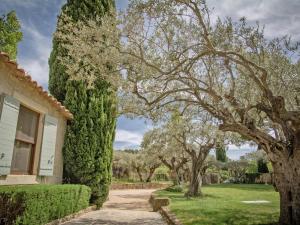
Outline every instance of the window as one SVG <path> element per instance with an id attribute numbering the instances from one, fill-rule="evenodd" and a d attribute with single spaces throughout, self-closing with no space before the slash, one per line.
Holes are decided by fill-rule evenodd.
<path id="1" fill-rule="evenodd" d="M 34 149 L 36 142 L 36 138 L 39 116 L 39 114 L 23 106 L 20 106 L 19 116 L 18 119 L 16 135 L 14 149 L 11 169 L 13 174 L 28 174 L 32 173 L 33 159 L 34 153 Z"/>

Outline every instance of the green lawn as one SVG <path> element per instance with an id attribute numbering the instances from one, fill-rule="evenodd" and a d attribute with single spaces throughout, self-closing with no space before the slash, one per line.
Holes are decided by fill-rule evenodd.
<path id="1" fill-rule="evenodd" d="M 221 185 L 212 185 L 203 187 L 203 192 L 205 196 L 201 198 L 196 198 L 188 199 L 183 196 L 183 193 L 177 193 L 165 191 L 157 191 L 156 193 L 160 196 L 165 196 L 171 198 L 171 203 L 170 207 L 171 211 L 175 213 L 178 219 L 185 225 L 232 225 L 273 224 L 277 222 L 279 217 L 279 194 L 275 192 L 272 186 L 266 185 L 255 185 L 233 184 L 223 184 Z M 256 200 L 263 200 L 270 201 L 270 203 L 258 204 L 245 204 L 240 201 L 254 201 Z"/>

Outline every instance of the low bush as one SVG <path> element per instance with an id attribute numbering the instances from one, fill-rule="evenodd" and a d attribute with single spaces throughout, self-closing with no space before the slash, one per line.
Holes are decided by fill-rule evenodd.
<path id="1" fill-rule="evenodd" d="M 79 211 L 84 208 L 88 207 L 91 191 L 89 187 L 82 185 L 23 185 L 19 186 L 4 186 L 0 187 L 0 225 L 41 225 L 66 216 Z"/>
<path id="2" fill-rule="evenodd" d="M 244 183 L 251 184 L 255 184 L 256 179 L 262 174 L 260 173 L 247 173 L 246 172 L 245 177 Z"/>
<path id="3" fill-rule="evenodd" d="M 183 187 L 179 185 L 173 185 L 175 186 L 171 186 L 165 189 L 166 191 L 173 192 L 183 192 Z"/>

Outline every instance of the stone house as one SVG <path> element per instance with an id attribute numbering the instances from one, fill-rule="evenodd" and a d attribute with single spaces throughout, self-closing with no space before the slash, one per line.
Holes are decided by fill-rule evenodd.
<path id="1" fill-rule="evenodd" d="M 23 69 L 18 68 L 18 64 L 10 60 L 7 54 L 0 52 L 0 185 L 23 184 L 33 184 L 42 183 L 53 184 L 62 182 L 63 165 L 62 150 L 67 121 L 72 119 L 72 115 L 65 107 L 34 81 L 31 78 Z"/>

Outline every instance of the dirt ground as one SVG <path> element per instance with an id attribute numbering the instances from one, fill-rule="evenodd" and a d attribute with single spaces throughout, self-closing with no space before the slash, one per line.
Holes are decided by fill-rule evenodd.
<path id="1" fill-rule="evenodd" d="M 168 225 L 162 218 L 160 214 L 156 212 L 153 212 L 148 202 L 149 197 L 154 190 L 152 189 L 136 189 L 134 190 L 112 190 L 109 195 L 109 199 L 100 210 L 95 211 L 87 213 L 79 217 L 68 222 L 64 223 L 64 225 L 130 225 Z"/>

